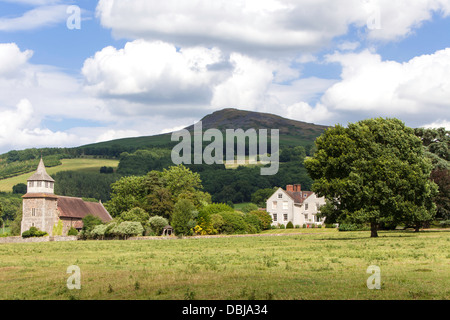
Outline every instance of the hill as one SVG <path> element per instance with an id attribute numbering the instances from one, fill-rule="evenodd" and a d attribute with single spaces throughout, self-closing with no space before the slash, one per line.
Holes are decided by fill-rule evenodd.
<path id="1" fill-rule="evenodd" d="M 101 159 L 90 159 L 83 158 L 79 159 L 61 159 L 62 164 L 54 167 L 47 168 L 47 172 L 51 175 L 63 171 L 70 171 L 93 172 L 99 172 L 100 168 L 104 166 L 111 167 L 117 167 L 119 162 L 117 160 Z M 26 183 L 31 174 L 30 173 L 26 173 L 17 176 L 5 179 L 0 180 L 0 192 L 11 192 L 13 186 L 19 183 Z M 32 170 L 35 171 L 36 167 Z"/>
<path id="2" fill-rule="evenodd" d="M 201 119 L 203 130 L 215 128 L 224 132 L 227 129 L 240 129 L 247 130 L 251 128 L 258 130 L 261 129 L 279 129 L 280 133 L 280 146 L 312 145 L 314 141 L 327 127 L 325 126 L 288 119 L 272 114 L 240 110 L 231 108 L 227 108 L 208 115 Z M 83 150 L 84 154 L 95 155 L 100 152 L 107 150 L 112 154 L 116 154 L 120 150 L 130 152 L 143 148 L 150 148 L 154 147 L 161 148 L 171 148 L 177 143 L 171 141 L 171 133 L 157 135 L 119 139 L 81 146 L 77 148 Z M 193 133 L 194 124 L 185 128 Z"/>

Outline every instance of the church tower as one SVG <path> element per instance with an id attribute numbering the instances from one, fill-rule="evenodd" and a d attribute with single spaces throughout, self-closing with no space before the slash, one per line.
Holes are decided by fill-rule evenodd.
<path id="1" fill-rule="evenodd" d="M 23 207 L 21 229 L 21 233 L 30 229 L 30 227 L 35 227 L 42 231 L 46 232 L 50 235 L 52 235 L 54 225 L 59 221 L 57 210 L 57 202 L 58 198 L 54 193 L 54 180 L 47 174 L 44 163 L 41 157 L 37 170 L 27 181 L 27 192 L 23 197 Z"/>

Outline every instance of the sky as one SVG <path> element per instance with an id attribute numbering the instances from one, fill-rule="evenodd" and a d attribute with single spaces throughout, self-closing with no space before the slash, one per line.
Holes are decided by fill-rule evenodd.
<path id="1" fill-rule="evenodd" d="M 232 108 L 276 114 L 291 119 L 324 125 L 346 124 L 373 117 L 398 118 L 411 127 L 450 127 L 450 0 L 444 0 L 206 0 L 98 0 L 0 0 L 0 152 L 37 147 L 70 147 L 119 138 L 152 135 L 174 131 L 193 124 L 209 113 L 226 108 Z"/>

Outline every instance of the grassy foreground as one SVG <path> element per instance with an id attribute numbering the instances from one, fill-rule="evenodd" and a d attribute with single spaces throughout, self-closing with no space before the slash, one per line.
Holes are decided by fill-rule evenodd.
<path id="1" fill-rule="evenodd" d="M 0 244 L 0 299 L 201 299 L 232 299 L 239 300 L 278 299 L 282 300 L 303 299 L 450 299 L 450 231 L 428 231 L 417 233 L 401 231 L 381 232 L 379 238 L 371 239 L 368 232 L 305 231 L 299 235 L 267 235 L 256 237 L 230 237 L 191 239 L 126 241 L 98 241 L 54 242 L 30 244 Z M 69 290 L 65 284 L 69 276 L 66 272 L 70 265 L 77 265 L 81 270 L 81 290 Z M 381 290 L 368 290 L 366 283 L 370 275 L 366 271 L 371 264 L 381 268 Z"/>
<path id="2" fill-rule="evenodd" d="M 51 175 L 61 171 L 74 171 L 95 172 L 99 172 L 100 168 L 104 166 L 116 168 L 119 162 L 118 160 L 101 159 L 81 158 L 74 159 L 61 159 L 62 164 L 54 167 L 46 168 L 47 173 Z M 7 192 L 11 192 L 13 186 L 19 183 L 26 183 L 28 178 L 35 172 L 31 172 L 6 179 L 0 180 L 0 191 Z"/>

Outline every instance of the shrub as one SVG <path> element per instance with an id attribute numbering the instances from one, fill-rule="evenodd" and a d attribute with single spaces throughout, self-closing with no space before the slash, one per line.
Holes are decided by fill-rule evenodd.
<path id="1" fill-rule="evenodd" d="M 338 230 L 341 231 L 365 231 L 369 230 L 369 228 L 363 225 L 351 223 L 343 223 L 339 225 Z"/>
<path id="2" fill-rule="evenodd" d="M 290 221 L 289 221 L 286 226 L 286 229 L 293 229 L 294 227 L 293 223 Z"/>
<path id="3" fill-rule="evenodd" d="M 304 223 L 302 227 L 304 228 L 307 228 L 307 225 L 305 224 Z"/>
<path id="4" fill-rule="evenodd" d="M 439 223 L 440 227 L 445 228 L 450 226 L 450 220 L 443 220 L 445 221 L 440 221 Z"/>
<path id="5" fill-rule="evenodd" d="M 261 229 L 264 230 L 269 230 L 271 227 L 272 222 L 272 218 L 270 214 L 268 212 L 260 210 L 255 210 L 248 213 L 256 215 L 261 222 Z"/>
<path id="6" fill-rule="evenodd" d="M 258 210 L 258 206 L 256 204 L 250 203 L 246 203 L 248 204 L 243 205 L 241 209 L 241 211 L 245 213 L 250 213 L 248 212 L 253 211 Z"/>
<path id="7" fill-rule="evenodd" d="M 146 211 L 141 208 L 137 207 L 134 208 L 122 213 L 120 216 L 120 220 L 125 221 L 130 221 L 139 222 L 143 225 L 145 225 L 148 221 L 150 216 L 149 215 Z"/>
<path id="8" fill-rule="evenodd" d="M 111 230 L 110 232 L 116 236 L 123 239 L 127 239 L 128 237 L 141 235 L 144 231 L 144 229 L 141 223 L 140 222 L 130 221 L 124 221 L 119 224 L 114 226 Z M 103 233 L 105 233 L 107 227 L 105 226 L 106 227 Z"/>
<path id="9" fill-rule="evenodd" d="M 295 225 L 295 229 L 298 229 L 302 226 L 299 225 Z"/>
<path id="10" fill-rule="evenodd" d="M 151 231 L 155 233 L 155 235 L 161 235 L 164 228 L 165 227 L 169 224 L 169 222 L 166 218 L 159 216 L 154 216 L 149 219 L 148 223 L 151 229 Z"/>
<path id="11" fill-rule="evenodd" d="M 71 227 L 68 232 L 68 236 L 77 236 L 78 234 L 78 230 L 73 227 Z"/>
<path id="12" fill-rule="evenodd" d="M 107 225 L 105 225 L 101 224 L 103 225 L 98 225 L 94 227 L 90 233 L 90 234 L 92 237 L 93 238 L 100 239 L 104 239 L 106 228 L 107 230 Z"/>
<path id="13" fill-rule="evenodd" d="M 262 223 L 258 216 L 255 214 L 251 213 L 247 213 L 244 217 L 244 219 L 248 225 L 249 226 L 248 233 L 257 233 L 261 232 L 262 228 Z"/>
<path id="14" fill-rule="evenodd" d="M 101 219 L 97 217 L 92 215 L 93 214 L 88 214 L 82 219 L 83 225 L 83 233 L 86 234 L 90 232 L 94 227 L 103 223 Z"/>
<path id="15" fill-rule="evenodd" d="M 213 228 L 219 233 L 223 232 L 222 228 L 225 223 L 225 221 L 221 215 L 219 214 L 212 214 L 210 217 L 211 223 Z"/>
<path id="16" fill-rule="evenodd" d="M 59 220 L 58 223 L 53 226 L 53 235 L 56 236 L 61 236 L 63 232 L 63 225 L 62 220 Z"/>
<path id="17" fill-rule="evenodd" d="M 242 234 L 248 232 L 249 227 L 248 226 L 248 225 L 242 216 L 242 215 L 236 212 L 221 212 L 223 213 L 219 213 L 222 217 L 224 221 L 224 225 L 223 223 L 221 230 L 222 228 L 223 233 L 230 234 Z"/>
<path id="18" fill-rule="evenodd" d="M 284 224 L 279 224 L 279 229 L 285 229 L 286 228 Z"/>
<path id="19" fill-rule="evenodd" d="M 35 227 L 30 227 L 30 229 L 22 233 L 22 237 L 24 238 L 37 237 L 41 237 L 49 235 L 46 233 L 48 232 L 41 231 Z"/>
<path id="20" fill-rule="evenodd" d="M 195 220 L 198 214 L 194 205 L 192 202 L 186 199 L 181 199 L 175 204 L 171 224 L 174 229 L 175 234 L 180 236 L 185 235 L 191 235 L 196 224 Z"/>

